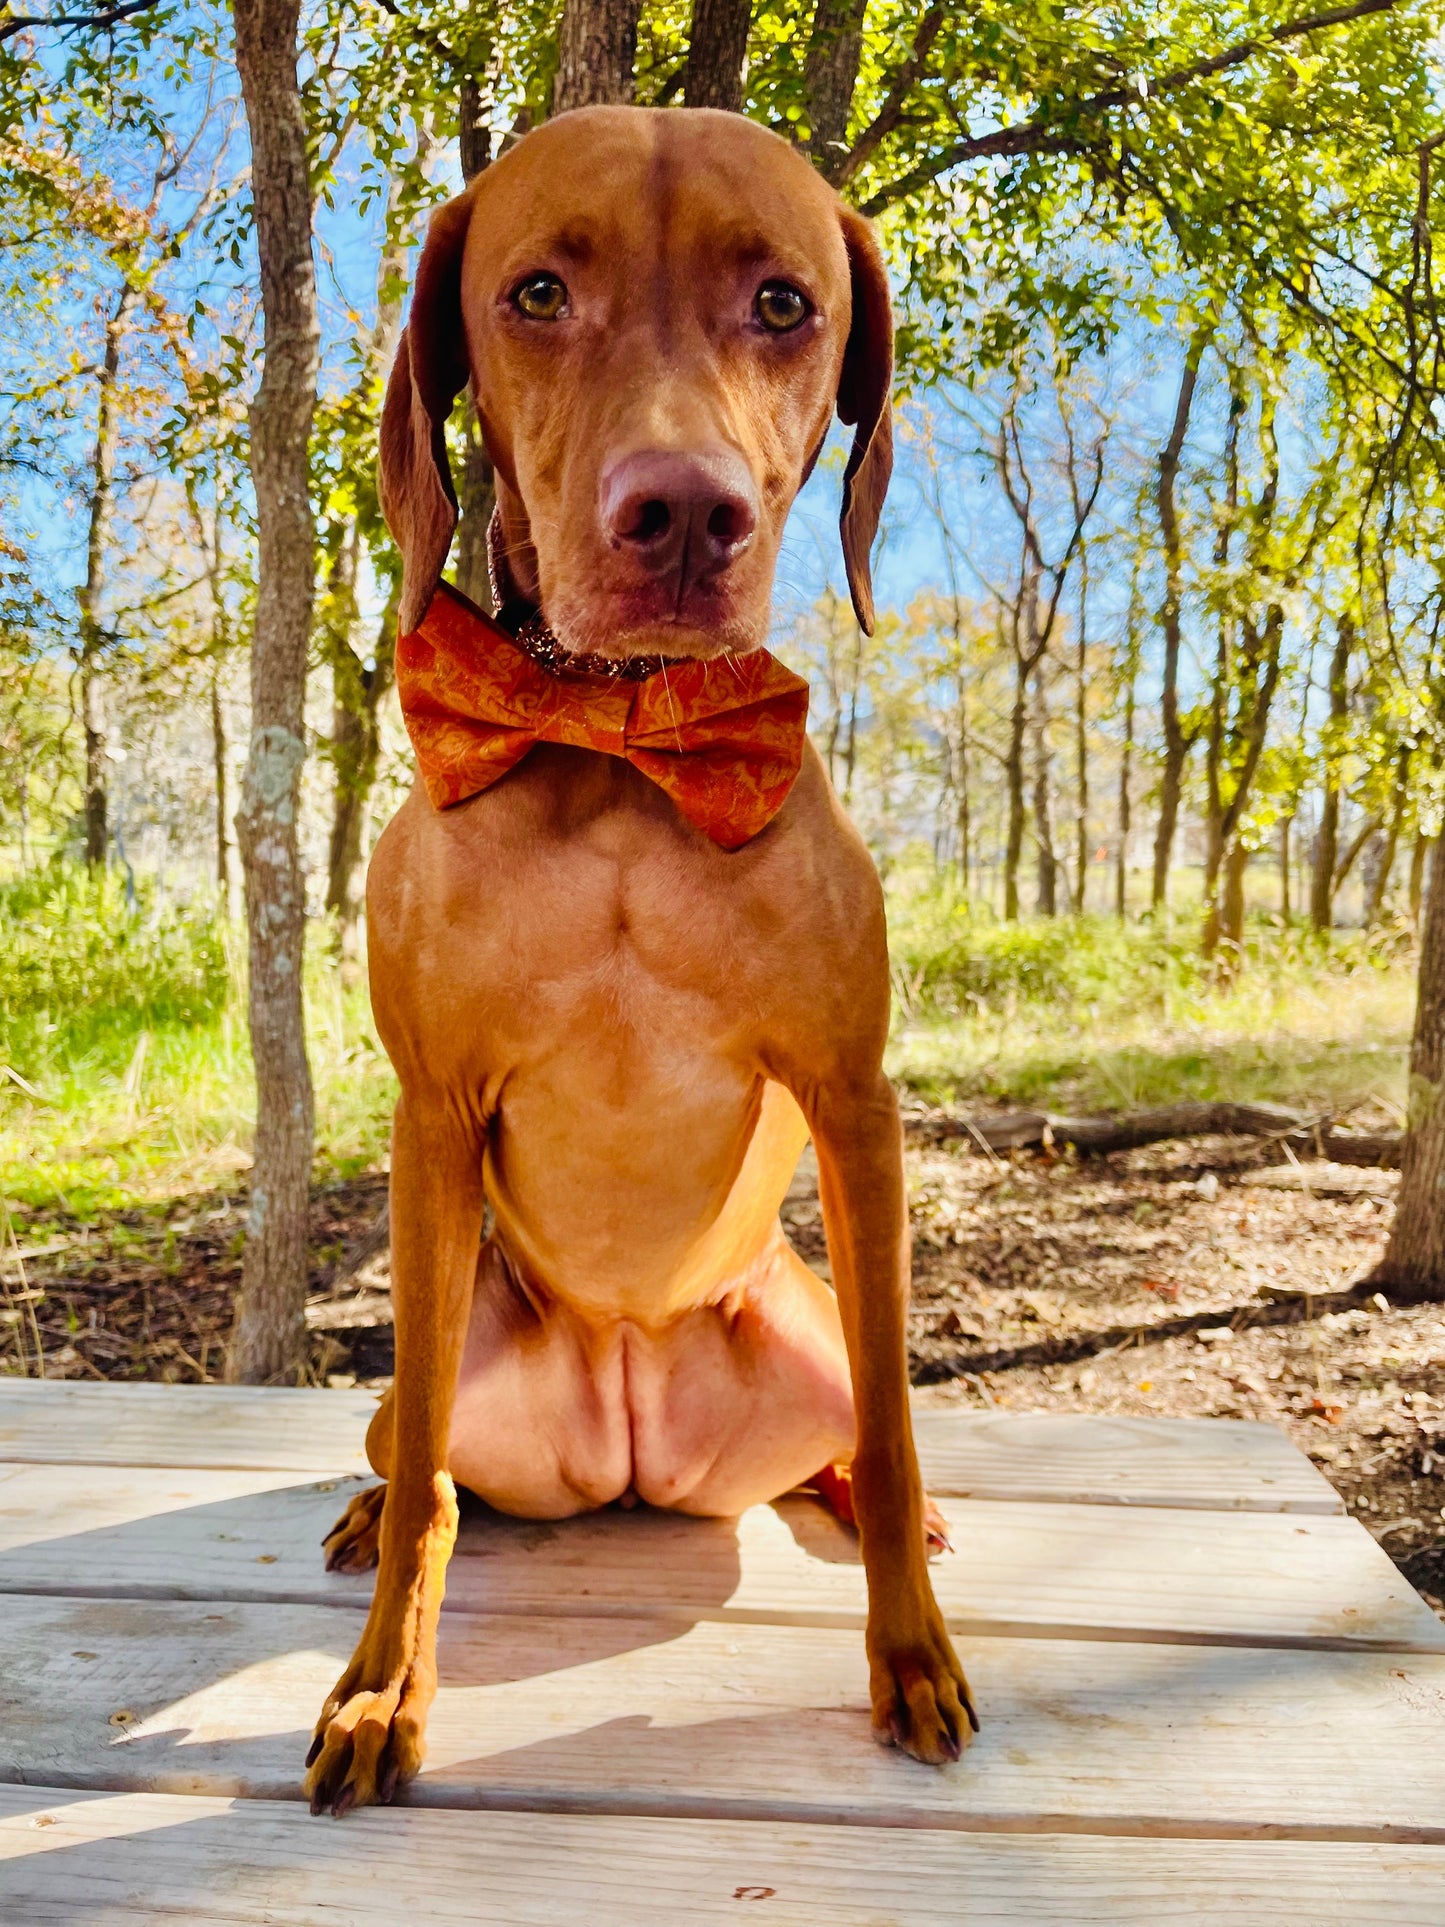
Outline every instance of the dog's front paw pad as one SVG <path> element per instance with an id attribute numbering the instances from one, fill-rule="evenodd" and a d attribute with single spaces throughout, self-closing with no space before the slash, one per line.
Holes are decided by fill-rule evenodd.
<path id="1" fill-rule="evenodd" d="M 965 1675 L 945 1639 L 941 1650 L 922 1648 L 892 1655 L 873 1664 L 873 1734 L 882 1744 L 897 1746 L 925 1764 L 940 1765 L 957 1760 L 978 1730 L 979 1723 Z"/>
<path id="2" fill-rule="evenodd" d="M 354 1806 L 390 1802 L 400 1784 L 416 1775 L 422 1760 L 422 1709 L 414 1706 L 407 1680 L 375 1691 L 361 1691 L 327 1702 L 309 1752 L 304 1790 L 314 1815 L 327 1811 L 339 1818 Z"/>

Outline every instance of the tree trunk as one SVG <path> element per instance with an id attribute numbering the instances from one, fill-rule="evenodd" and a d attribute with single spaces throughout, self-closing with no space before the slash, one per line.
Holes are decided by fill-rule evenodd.
<path id="1" fill-rule="evenodd" d="M 958 866 L 961 891 L 966 899 L 970 888 L 970 850 L 971 840 L 969 750 L 965 685 L 960 677 L 958 697 L 957 802 L 956 822 L 958 841 Z"/>
<path id="2" fill-rule="evenodd" d="M 1245 916 L 1245 882 L 1249 860 L 1249 853 L 1241 837 L 1236 836 L 1229 849 L 1224 863 L 1224 885 L 1220 933 L 1227 948 L 1227 967 L 1231 973 L 1237 968 L 1243 948 Z"/>
<path id="3" fill-rule="evenodd" d="M 552 108 L 554 114 L 594 104 L 627 104 L 633 99 L 640 0 L 566 0 L 559 32 L 559 63 L 554 86 Z"/>
<path id="4" fill-rule="evenodd" d="M 1075 720 L 1077 784 L 1075 913 L 1084 914 L 1088 869 L 1088 820 L 1089 798 L 1087 755 L 1087 651 L 1086 621 L 1088 580 L 1086 559 L 1081 559 L 1079 618 L 1076 658 L 1076 711 Z"/>
<path id="5" fill-rule="evenodd" d="M 1018 668 L 1014 700 L 1011 708 L 1008 747 L 1005 759 L 1005 771 L 1008 802 L 1004 881 L 1004 917 L 1012 922 L 1019 917 L 1019 870 L 1022 854 L 1025 818 L 1024 787 L 1024 750 L 1027 716 L 1026 686 L 1021 664 Z"/>
<path id="6" fill-rule="evenodd" d="M 1315 844 L 1310 893 L 1310 921 L 1317 931 L 1327 931 L 1332 927 L 1340 808 L 1338 761 L 1344 745 L 1341 740 L 1348 714 L 1348 669 L 1355 631 L 1351 617 L 1340 617 L 1328 680 L 1329 710 L 1324 735 L 1325 779 L 1320 823 Z"/>
<path id="7" fill-rule="evenodd" d="M 1049 739 L 1049 719 L 1042 663 L 1036 677 L 1033 725 L 1034 745 L 1034 776 L 1033 807 L 1037 857 L 1037 883 L 1036 908 L 1039 914 L 1051 917 L 1057 914 L 1058 882 L 1058 865 L 1052 835 L 1051 762 Z"/>
<path id="8" fill-rule="evenodd" d="M 1127 917 L 1127 855 L 1131 824 L 1131 803 L 1130 788 L 1134 730 L 1135 696 L 1137 665 L 1131 653 L 1126 689 L 1123 742 L 1121 753 L 1118 802 L 1118 842 L 1115 879 L 1115 907 L 1117 917 L 1122 921 Z"/>
<path id="9" fill-rule="evenodd" d="M 121 350 L 135 302 L 134 291 L 127 282 L 121 286 L 106 324 L 102 361 L 97 380 L 97 425 L 91 468 L 86 578 L 77 590 L 79 647 L 79 689 L 85 749 L 85 850 L 87 864 L 94 868 L 104 863 L 108 834 L 107 783 L 107 737 L 104 680 L 104 635 L 100 615 L 114 511 L 114 471 L 120 435 L 116 393 Z"/>
<path id="10" fill-rule="evenodd" d="M 1408 799 L 1411 749 L 1407 744 L 1399 752 L 1391 811 L 1385 833 L 1384 844 L 1366 908 L 1366 928 L 1376 928 L 1381 922 Z"/>
<path id="11" fill-rule="evenodd" d="M 1287 815 L 1280 818 L 1279 865 L 1281 900 L 1281 917 L 1286 925 L 1290 922 L 1292 913 L 1291 900 L 1291 855 L 1290 851 L 1292 816 Z"/>
<path id="12" fill-rule="evenodd" d="M 494 613 L 488 562 L 487 536 L 495 505 L 494 472 L 483 441 L 470 387 L 465 398 L 462 458 L 458 494 L 459 521 L 454 548 L 453 578 L 460 591 L 487 613 Z M 474 82 L 462 83 L 460 122 L 460 155 L 464 183 L 469 185 L 490 163 L 490 132 L 482 118 L 482 102 Z M 401 266 L 404 273 L 406 252 L 403 248 Z"/>
<path id="13" fill-rule="evenodd" d="M 230 792 L 229 751 L 221 693 L 221 664 L 218 656 L 212 663 L 209 693 L 214 779 L 216 854 L 216 877 L 219 900 L 227 919 L 235 919 L 239 912 L 237 881 L 233 859 Z"/>
<path id="14" fill-rule="evenodd" d="M 1368 842 L 1379 831 L 1380 823 L 1377 817 L 1370 815 L 1364 821 L 1336 865 L 1333 880 L 1333 892 L 1336 896 L 1349 876 Z"/>
<path id="15" fill-rule="evenodd" d="M 305 1368 L 308 1204 L 313 1138 L 313 1096 L 302 1017 L 305 886 L 296 831 L 304 741 L 304 695 L 314 592 L 315 532 L 309 493 L 309 440 L 316 399 L 319 342 L 306 127 L 297 72 L 298 0 L 233 0 L 237 61 L 251 138 L 251 176 L 264 322 L 262 375 L 250 412 L 250 453 L 258 527 L 258 592 L 251 660 L 252 731 L 238 823 L 247 887 L 250 1028 L 257 1089 L 257 1123 L 242 1287 L 227 1368 L 232 1380 L 257 1383 L 299 1379 Z"/>
<path id="16" fill-rule="evenodd" d="M 842 174 L 848 159 L 846 136 L 861 55 L 866 0 L 817 0 L 804 65 L 804 94 L 810 131 L 806 151 L 826 179 L 833 180 Z"/>
<path id="17" fill-rule="evenodd" d="M 750 0 L 693 0 L 690 36 L 684 84 L 684 101 L 688 107 L 707 107 L 741 114 L 744 100 L 744 74 L 751 14 Z"/>
<path id="18" fill-rule="evenodd" d="M 1445 1296 L 1445 867 L 1437 853 L 1432 865 L 1420 952 L 1417 1001 L 1410 1060 L 1407 1129 L 1402 1150 L 1400 1185 L 1388 1245 L 1377 1275 L 1396 1300 L 1420 1302 Z"/>
<path id="19" fill-rule="evenodd" d="M 1165 561 L 1165 590 L 1161 613 L 1164 647 L 1161 706 L 1164 747 L 1151 900 L 1156 909 L 1167 903 L 1169 875 L 1189 744 L 1179 718 L 1178 680 L 1182 638 L 1182 547 L 1177 514 L 1177 477 L 1204 349 L 1212 332 L 1213 321 L 1197 327 L 1187 350 L 1170 434 L 1159 456 L 1156 497 Z"/>
<path id="20" fill-rule="evenodd" d="M 336 917 L 342 985 L 351 989 L 361 980 L 363 880 L 366 833 L 380 750 L 379 708 L 394 679 L 396 629 L 400 598 L 400 579 L 398 575 L 383 613 L 371 669 L 367 669 L 350 648 L 333 663 L 335 703 L 332 746 L 336 786 L 328 859 L 327 909 Z"/>
<path id="21" fill-rule="evenodd" d="M 1423 831 L 1417 830 L 1412 848 L 1408 890 L 1409 913 L 1412 926 L 1418 934 L 1420 928 L 1424 880 L 1428 855 L 1433 843 Z"/>

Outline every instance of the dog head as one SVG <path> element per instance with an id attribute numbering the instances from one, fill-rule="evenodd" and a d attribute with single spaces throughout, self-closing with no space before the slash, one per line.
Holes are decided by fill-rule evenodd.
<path id="1" fill-rule="evenodd" d="M 590 108 L 560 116 L 529 135 L 432 218 L 383 412 L 379 485 L 386 518 L 403 555 L 402 633 L 417 625 L 438 582 L 458 516 L 443 434 L 454 400 L 470 380 L 495 477 L 503 548 L 513 587 L 540 606 L 553 633 L 574 653 L 707 657 L 757 648 L 765 634 L 784 521 L 822 446 L 833 410 L 856 430 L 845 477 L 840 535 L 857 618 L 872 632 L 869 556 L 891 471 L 892 322 L 886 274 L 873 232 L 783 139 L 738 116 L 709 110 Z"/>

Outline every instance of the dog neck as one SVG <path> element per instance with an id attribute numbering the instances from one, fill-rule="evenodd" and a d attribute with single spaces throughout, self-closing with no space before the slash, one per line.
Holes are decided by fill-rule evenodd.
<path id="1" fill-rule="evenodd" d="M 539 607 L 517 591 L 505 561 L 504 542 L 499 513 L 494 510 L 488 529 L 486 546 L 489 580 L 497 622 L 532 661 L 549 674 L 577 674 L 613 680 L 642 681 L 681 660 L 655 655 L 619 658 L 572 652 L 561 642 L 547 624 Z"/>

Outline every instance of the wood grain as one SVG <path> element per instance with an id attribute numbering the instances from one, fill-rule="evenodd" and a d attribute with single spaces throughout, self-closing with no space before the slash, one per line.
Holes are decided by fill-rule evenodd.
<path id="1" fill-rule="evenodd" d="M 429 1723 L 427 1766 L 411 1797 L 426 1804 L 1010 1830 L 1445 1841 L 1445 1658 L 1038 1641 L 965 1640 L 960 1648 L 983 1712 L 983 1730 L 960 1764 L 937 1772 L 877 1746 L 870 1737 L 862 1635 L 816 1628 L 451 1614 L 442 1626 L 439 1695 Z M 6 1602 L 7 1664 L 0 1779 L 151 1792 L 294 1798 L 314 1713 L 349 1655 L 350 1617 L 315 1608 L 15 1599 Z"/>
<path id="2" fill-rule="evenodd" d="M 1039 1636 L 1210 1640 L 1445 1651 L 1442 1626 L 1362 1526 L 1340 1517 L 943 1500 L 957 1553 L 934 1562 L 934 1585 L 951 1624 L 979 1631 Z M 357 1483 L 344 1477 L 305 1482 L 285 1473 L 11 1465 L 0 1467 L 0 1591 L 365 1605 L 372 1582 L 324 1573 L 319 1542 Z M 447 1607 L 461 1610 L 625 1615 L 662 1611 L 677 1616 L 854 1626 L 864 1621 L 865 1591 L 856 1538 L 813 1499 L 801 1495 L 724 1522 L 617 1509 L 561 1523 L 520 1522 L 471 1508 L 449 1571 Z"/>
<path id="3" fill-rule="evenodd" d="M 940 1496 L 1234 1509 L 1339 1512 L 1343 1505 L 1326 1480 L 1276 1428 L 1256 1422 L 921 1410 L 914 1417 L 925 1479 Z M 373 1393 L 232 1387 L 184 1387 L 0 1380 L 0 1461 L 366 1473 L 363 1438 L 377 1399 Z"/>
<path id="4" fill-rule="evenodd" d="M 400 1810 L 362 1812 L 337 1825 L 279 1803 L 73 1793 L 38 1787 L 0 1791 L 0 1913 L 29 1927 L 304 1927 L 386 1927 L 421 1917 L 432 1927 L 731 1927 L 753 1916 L 779 1927 L 1054 1927 L 1154 1927 L 1182 1919 L 1203 1927 L 1433 1927 L 1445 1917 L 1445 1849 L 1369 1845 L 985 1836 L 753 1824 Z"/>
<path id="5" fill-rule="evenodd" d="M 923 1408 L 914 1410 L 914 1429 L 927 1484 L 938 1495 L 990 1499 L 1280 1512 L 1343 1513 L 1343 1501 L 1326 1479 L 1277 1427 L 1253 1421 L 1139 1418 L 1063 1413 L 964 1412 Z"/>
<path id="6" fill-rule="evenodd" d="M 215 1386 L 173 1386 L 149 1383 L 103 1385 L 7 1378 L 0 1381 L 0 1461 L 277 1470 L 369 1472 L 363 1449 L 365 1430 L 378 1399 L 373 1392 Z"/>

